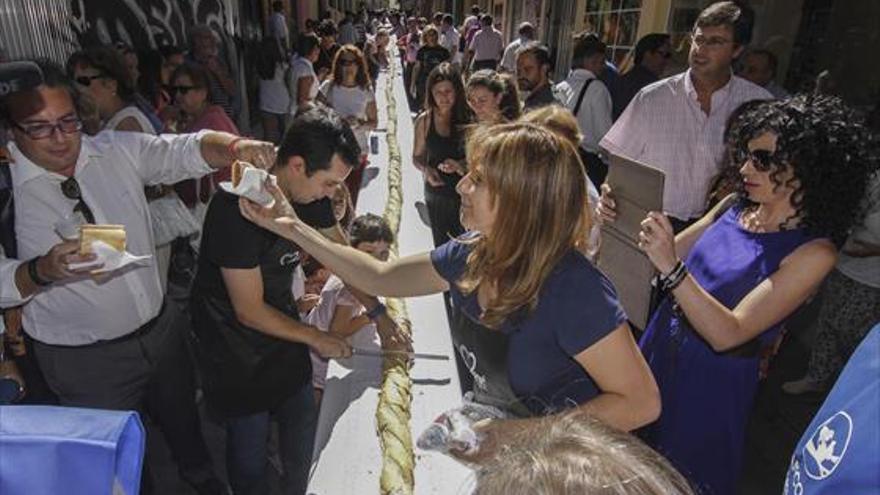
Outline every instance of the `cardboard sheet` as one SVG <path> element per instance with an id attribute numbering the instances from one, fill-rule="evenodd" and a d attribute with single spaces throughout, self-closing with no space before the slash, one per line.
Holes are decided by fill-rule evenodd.
<path id="1" fill-rule="evenodd" d="M 602 226 L 602 239 L 597 265 L 615 285 L 621 302 L 630 320 L 642 329 L 646 327 L 652 290 L 650 282 L 656 272 L 650 261 L 638 246 L 638 234 L 641 229 L 640 224 L 649 211 L 661 211 L 665 176 L 662 171 L 628 158 L 612 155 L 607 182 L 611 187 L 617 210 L 617 220 L 612 224 Z"/>

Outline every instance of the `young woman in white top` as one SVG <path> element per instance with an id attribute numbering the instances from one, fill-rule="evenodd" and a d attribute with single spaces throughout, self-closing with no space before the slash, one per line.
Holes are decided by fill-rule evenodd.
<path id="1" fill-rule="evenodd" d="M 313 65 L 317 61 L 320 54 L 320 40 L 315 34 L 303 34 L 298 37 L 296 52 L 291 63 L 290 73 L 287 82 L 290 96 L 289 115 L 293 116 L 306 109 L 311 105 L 318 92 L 318 80 Z"/>
<path id="2" fill-rule="evenodd" d="M 264 134 L 264 138 L 268 141 L 278 144 L 286 125 L 287 116 L 290 106 L 290 93 L 284 79 L 290 67 L 275 38 L 267 36 L 262 42 L 257 64 L 257 68 L 260 79 L 259 86 L 259 105 Z"/>
<path id="3" fill-rule="evenodd" d="M 159 134 L 152 121 L 136 103 L 136 94 L 123 57 L 111 47 L 97 47 L 71 55 L 68 61 L 68 69 L 81 93 L 95 106 L 102 123 L 102 130 L 127 131 Z M 178 237 L 188 237 L 197 233 L 201 227 L 171 188 L 164 185 L 152 185 L 145 188 L 152 221 L 153 239 L 156 249 L 156 259 L 163 291 L 166 287 L 171 254 L 171 242 Z"/>
<path id="4" fill-rule="evenodd" d="M 363 171 L 367 163 L 368 141 L 369 132 L 378 124 L 377 109 L 366 60 L 361 50 L 353 45 L 344 45 L 336 53 L 332 67 L 332 76 L 321 85 L 318 99 L 331 107 L 345 119 L 353 131 L 361 148 L 361 161 L 358 167 L 352 170 L 346 181 L 352 198 L 352 203 L 356 206 L 358 193 L 360 188 Z"/>

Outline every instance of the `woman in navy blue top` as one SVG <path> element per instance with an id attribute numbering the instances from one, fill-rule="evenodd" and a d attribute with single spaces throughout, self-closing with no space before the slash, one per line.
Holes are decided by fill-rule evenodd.
<path id="1" fill-rule="evenodd" d="M 469 233 L 429 252 L 382 263 L 352 248 L 332 244 L 298 219 L 281 194 L 276 194 L 276 206 L 270 210 L 243 200 L 242 209 L 247 218 L 297 243 L 345 281 L 371 294 L 402 297 L 450 291 L 457 316 L 453 331 L 456 348 L 472 373 L 477 400 L 501 406 L 520 416 L 544 415 L 579 406 L 617 429 L 632 430 L 653 421 L 659 414 L 658 389 L 633 339 L 612 285 L 577 249 L 591 223 L 584 174 L 575 148 L 567 139 L 534 124 L 510 123 L 475 130 L 466 150 L 470 170 L 456 186 L 462 200 L 460 216 Z M 535 420 L 523 418 L 494 422 L 485 428 L 490 439 L 500 439 Z M 481 447 L 476 457 L 492 455 L 498 443 L 490 440 Z"/>

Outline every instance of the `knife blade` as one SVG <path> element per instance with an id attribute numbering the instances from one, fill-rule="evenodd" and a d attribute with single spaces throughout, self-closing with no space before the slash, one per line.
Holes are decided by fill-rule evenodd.
<path id="1" fill-rule="evenodd" d="M 398 356 L 405 356 L 412 359 L 418 359 L 437 360 L 448 361 L 449 357 L 445 355 L 425 353 L 420 353 L 397 350 L 368 349 L 356 347 L 352 347 L 352 354 L 355 355 L 375 357 Z"/>

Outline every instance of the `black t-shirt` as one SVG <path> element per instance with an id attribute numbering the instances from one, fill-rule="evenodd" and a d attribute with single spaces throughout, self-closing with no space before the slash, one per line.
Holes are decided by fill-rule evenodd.
<path id="1" fill-rule="evenodd" d="M 320 75 L 321 71 L 325 70 L 329 73 L 332 69 L 333 60 L 341 45 L 335 43 L 327 49 L 321 48 L 317 61 L 313 64 L 313 68 L 316 74 Z"/>
<path id="2" fill-rule="evenodd" d="M 438 46 L 424 46 L 419 49 L 416 56 L 418 62 L 422 64 L 419 74 L 419 81 L 426 81 L 431 71 L 441 63 L 450 59 L 450 53 L 445 47 L 437 45 Z"/>
<path id="3" fill-rule="evenodd" d="M 300 261 L 300 251 L 295 244 L 255 225 L 240 215 L 237 196 L 221 191 L 213 197 L 208 209 L 203 228 L 198 268 L 191 295 L 193 327 L 197 340 L 197 352 L 203 373 L 207 401 L 216 411 L 227 416 L 236 416 L 271 410 L 311 380 L 311 365 L 307 345 L 278 339 L 244 325 L 238 321 L 221 274 L 221 268 L 244 269 L 259 267 L 263 281 L 264 302 L 295 320 L 299 320 L 291 292 L 293 271 Z M 329 198 L 306 205 L 295 205 L 296 211 L 304 221 L 317 228 L 331 227 L 336 223 Z"/>

